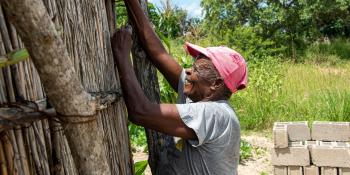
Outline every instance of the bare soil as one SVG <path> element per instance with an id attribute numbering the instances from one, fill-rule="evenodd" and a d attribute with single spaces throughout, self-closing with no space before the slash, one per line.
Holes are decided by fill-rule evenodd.
<path id="1" fill-rule="evenodd" d="M 264 135 L 265 134 L 257 133 L 251 133 L 249 134 L 244 134 L 241 138 L 251 144 L 253 148 L 252 151 L 252 157 L 245 161 L 241 162 L 240 163 L 238 167 L 238 174 L 241 175 L 262 175 L 273 174 L 273 167 L 270 162 L 271 162 L 270 150 L 273 148 L 273 143 L 271 138 Z"/>
<path id="2" fill-rule="evenodd" d="M 240 162 L 238 169 L 238 174 L 241 175 L 264 175 L 273 174 L 273 168 L 270 162 L 271 159 L 270 154 L 270 150 L 273 146 L 272 139 L 263 132 L 264 133 L 249 132 L 251 133 L 246 133 L 242 134 L 242 139 L 248 142 L 252 145 L 252 155 L 249 159 L 242 162 Z M 135 162 L 149 159 L 148 158 L 148 154 L 139 151 L 133 154 L 134 163 Z M 151 172 L 149 167 L 147 167 L 145 174 L 146 175 L 151 175 Z"/>

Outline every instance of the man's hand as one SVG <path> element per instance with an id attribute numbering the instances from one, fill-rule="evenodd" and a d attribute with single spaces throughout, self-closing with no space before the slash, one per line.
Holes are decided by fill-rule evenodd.
<path id="1" fill-rule="evenodd" d="M 129 58 L 128 56 L 130 53 L 132 45 L 131 31 L 126 28 L 122 28 L 115 32 L 112 38 L 112 49 L 115 56 L 116 56 L 115 61 L 121 61 L 121 59 Z"/>

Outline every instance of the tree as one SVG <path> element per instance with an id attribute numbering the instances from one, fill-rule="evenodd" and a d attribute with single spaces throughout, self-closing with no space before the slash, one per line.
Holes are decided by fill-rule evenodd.
<path id="1" fill-rule="evenodd" d="M 178 36 L 182 36 L 185 32 L 186 25 L 187 11 L 180 8 L 172 4 L 171 0 L 164 0 L 162 1 L 161 2 L 162 6 L 159 13 L 160 15 L 158 25 L 156 28 L 161 33 L 165 36 L 169 38 L 178 37 Z"/>
<path id="2" fill-rule="evenodd" d="M 116 0 L 116 5 L 115 9 L 117 16 L 116 18 L 117 22 L 117 27 L 120 28 L 121 26 L 125 26 L 127 23 L 128 22 L 127 13 L 123 0 L 118 0 L 117 2 Z M 158 9 L 155 5 L 149 2 L 147 2 L 147 10 L 149 17 L 150 21 L 152 22 L 155 27 L 158 27 L 160 18 L 159 14 Z"/>
<path id="3" fill-rule="evenodd" d="M 204 23 L 204 27 L 208 32 L 219 40 L 223 39 L 226 30 L 229 29 L 235 29 L 233 28 L 237 25 L 236 14 L 236 10 L 234 6 L 234 2 L 231 0 L 202 0 L 201 3 L 204 13 L 204 17 L 203 21 Z"/>
<path id="4" fill-rule="evenodd" d="M 287 46 L 285 55 L 290 56 L 296 60 L 297 50 L 303 50 L 304 46 L 324 36 L 349 36 L 350 21 L 349 17 L 350 9 L 350 1 L 346 0 L 326 1 L 290 0 L 222 0 L 218 1 L 210 0 L 204 0 L 200 3 L 205 13 L 204 19 L 205 28 L 212 37 L 220 41 L 224 40 L 228 34 L 239 35 L 242 28 L 252 28 L 254 33 L 265 40 L 270 40 L 274 42 L 273 48 L 283 48 L 283 46 Z M 284 49 L 278 49 L 282 51 Z"/>
<path id="5" fill-rule="evenodd" d="M 302 14 L 304 18 L 308 18 L 313 27 L 319 29 L 318 31 L 323 35 L 330 37 L 345 36 L 350 37 L 350 1 L 346 0 L 326 1 L 309 1 L 303 0 L 302 3 L 305 4 L 305 7 Z"/>
<path id="6" fill-rule="evenodd" d="M 110 41 L 110 35 L 114 27 L 114 19 L 111 11 L 106 11 L 113 9 L 112 1 L 102 1 L 46 0 L 44 5 L 41 0 L 10 0 L 1 2 L 5 7 L 7 15 L 16 28 L 31 56 L 38 71 L 51 105 L 55 108 L 61 120 L 65 122 L 65 131 L 79 174 L 132 174 L 132 166 L 130 156 L 129 142 L 127 136 L 126 119 L 123 107 L 123 102 L 119 101 L 112 107 L 105 109 L 100 108 L 103 103 L 97 98 L 93 98 L 93 94 L 102 94 L 114 97 L 118 91 L 118 83 L 113 62 Z"/>

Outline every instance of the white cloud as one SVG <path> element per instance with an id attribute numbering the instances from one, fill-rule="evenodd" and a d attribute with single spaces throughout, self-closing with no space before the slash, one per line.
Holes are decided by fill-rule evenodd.
<path id="1" fill-rule="evenodd" d="M 190 17 L 201 17 L 202 15 L 202 9 L 197 1 L 197 3 L 195 2 L 193 2 L 190 4 L 182 7 L 185 9 L 186 9 Z"/>
<path id="2" fill-rule="evenodd" d="M 201 17 L 202 15 L 202 8 L 200 6 L 200 0 L 189 0 L 191 1 L 185 0 L 171 0 L 172 4 L 177 6 L 183 9 L 186 9 L 189 17 Z M 160 5 L 160 1 L 162 0 L 147 0 L 150 2 L 154 4 L 159 7 Z"/>
<path id="3" fill-rule="evenodd" d="M 201 15 L 202 8 L 200 6 L 200 0 L 193 0 L 189 1 L 185 0 L 172 0 L 173 4 L 176 5 L 181 8 L 187 10 L 189 17 L 200 17 Z"/>

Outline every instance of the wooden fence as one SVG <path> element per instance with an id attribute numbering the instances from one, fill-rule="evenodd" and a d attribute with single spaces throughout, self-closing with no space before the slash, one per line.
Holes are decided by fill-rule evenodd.
<path id="1" fill-rule="evenodd" d="M 47 101 L 45 93 L 36 69 L 30 59 L 26 59 L 10 66 L 0 67 L 0 161 L 1 169 L 0 174 L 5 175 L 10 174 L 29 175 L 33 174 L 44 175 L 54 174 L 63 175 L 63 174 L 72 175 L 78 174 L 66 137 L 63 132 L 64 122 L 55 117 L 55 110 L 51 107 Z M 125 112 L 122 103 L 117 103 L 114 108 L 97 114 L 103 116 L 108 116 L 108 113 L 112 113 L 114 117 L 108 118 L 98 117 L 98 123 L 103 129 L 105 135 L 107 155 L 112 174 L 132 174 L 132 161 L 130 158 L 129 143 L 122 143 L 123 140 L 127 140 L 126 121 Z M 13 25 L 8 22 L 9 21 L 0 4 L 0 56 L 4 56 L 11 52 L 22 49 L 24 46 Z M 53 20 L 56 18 L 55 13 L 57 7 L 54 0 L 44 0 L 45 5 Z M 106 80 L 118 85 L 115 78 Z M 112 101 L 118 99 L 115 95 Z M 109 59 L 112 55 L 108 55 Z M 112 102 L 108 98 L 107 101 Z"/>

